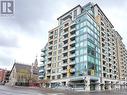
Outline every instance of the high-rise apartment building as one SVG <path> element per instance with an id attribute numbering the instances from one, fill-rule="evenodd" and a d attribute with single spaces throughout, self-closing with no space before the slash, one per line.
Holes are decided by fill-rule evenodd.
<path id="1" fill-rule="evenodd" d="M 115 31 L 114 27 L 100 8 L 97 4 L 89 3 L 83 6 L 83 7 L 79 5 L 70 10 L 58 18 L 57 17 L 58 22 L 58 26 L 47 33 L 49 33 L 48 38 L 48 42 L 44 49 L 42 51 L 42 64 L 40 67 L 40 79 L 49 80 L 50 80 L 49 83 L 45 83 L 50 87 L 54 87 L 59 85 L 70 86 L 80 87 L 82 86 L 87 91 L 92 90 L 96 90 L 113 89 L 117 87 L 125 87 L 125 86 L 127 82 L 127 51 L 125 48 L 125 46 L 122 41 L 122 38 L 117 31 Z"/>
<path id="2" fill-rule="evenodd" d="M 41 55 L 41 60 L 39 60 L 43 63 L 41 65 L 40 63 L 39 70 L 39 79 L 41 80 L 45 79 L 46 69 L 46 64 L 48 61 L 47 56 L 48 58 L 47 52 L 48 48 L 47 47 L 47 43 L 46 46 L 40 51 L 42 52 Z"/>

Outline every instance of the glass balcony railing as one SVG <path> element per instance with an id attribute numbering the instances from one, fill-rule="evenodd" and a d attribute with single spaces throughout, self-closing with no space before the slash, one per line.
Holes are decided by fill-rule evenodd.
<path id="1" fill-rule="evenodd" d="M 69 64 L 65 63 L 62 63 L 62 66 L 67 66 Z"/>

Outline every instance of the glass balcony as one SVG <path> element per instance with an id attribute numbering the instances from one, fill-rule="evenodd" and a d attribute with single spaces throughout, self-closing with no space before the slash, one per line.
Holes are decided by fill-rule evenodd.
<path id="1" fill-rule="evenodd" d="M 39 72 L 44 72 L 44 69 L 40 69 L 42 70 L 39 70 Z"/>
<path id="2" fill-rule="evenodd" d="M 68 49 L 65 50 L 64 49 L 62 53 L 67 53 L 68 51 Z"/>
<path id="3" fill-rule="evenodd" d="M 74 47 L 72 47 L 68 50 L 71 51 L 77 49 Z"/>
<path id="4" fill-rule="evenodd" d="M 74 40 L 69 43 L 71 44 L 75 44 L 75 40 Z"/>
<path id="5" fill-rule="evenodd" d="M 52 56 L 53 55 L 48 55 L 48 58 L 51 58 Z"/>
<path id="6" fill-rule="evenodd" d="M 41 66 L 39 67 L 42 67 L 46 65 L 43 63 L 39 65 Z"/>
<path id="7" fill-rule="evenodd" d="M 51 64 L 51 60 L 50 62 L 49 60 L 47 64 Z"/>
<path id="8" fill-rule="evenodd" d="M 67 66 L 69 64 L 65 63 L 62 63 L 62 66 Z"/>
<path id="9" fill-rule="evenodd" d="M 75 34 L 71 34 L 70 37 L 71 38 L 75 37 L 77 35 Z"/>
<path id="10" fill-rule="evenodd" d="M 43 53 L 42 52 L 41 57 L 44 57 L 46 55 Z"/>
<path id="11" fill-rule="evenodd" d="M 63 56 L 62 60 L 64 60 L 68 58 L 68 56 Z"/>
<path id="12" fill-rule="evenodd" d="M 49 47 L 53 46 L 53 44 L 48 44 L 48 48 Z"/>
<path id="13" fill-rule="evenodd" d="M 52 68 L 50 67 L 45 68 L 48 70 L 49 70 Z"/>
<path id="14" fill-rule="evenodd" d="M 75 52 L 74 54 L 70 54 L 69 57 L 70 58 L 75 57 Z"/>
<path id="15" fill-rule="evenodd" d="M 45 49 L 41 49 L 41 52 L 45 52 Z"/>
<path id="16" fill-rule="evenodd" d="M 44 62 L 46 60 L 43 58 L 39 61 Z"/>
<path id="17" fill-rule="evenodd" d="M 62 70 L 61 73 L 67 73 L 67 70 Z"/>
<path id="18" fill-rule="evenodd" d="M 67 37 L 62 40 L 64 41 L 68 40 L 68 37 Z"/>
<path id="19" fill-rule="evenodd" d="M 71 28 L 71 31 L 75 31 L 76 30 L 75 26 L 74 28 Z"/>
<path id="20" fill-rule="evenodd" d="M 70 61 L 69 65 L 75 65 L 75 61 Z"/>

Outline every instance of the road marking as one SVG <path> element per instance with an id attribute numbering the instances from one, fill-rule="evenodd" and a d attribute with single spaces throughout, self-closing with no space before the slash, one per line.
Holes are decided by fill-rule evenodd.
<path id="1" fill-rule="evenodd" d="M 65 95 L 62 93 L 48 93 L 45 95 Z"/>

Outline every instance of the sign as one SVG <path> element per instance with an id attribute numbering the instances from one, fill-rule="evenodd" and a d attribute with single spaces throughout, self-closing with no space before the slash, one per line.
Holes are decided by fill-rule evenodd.
<path id="1" fill-rule="evenodd" d="M 94 75 L 94 70 L 91 70 L 91 75 Z"/>
<path id="2" fill-rule="evenodd" d="M 1 15 L 10 15 L 14 14 L 14 0 L 0 0 L 1 9 L 0 10 Z"/>

